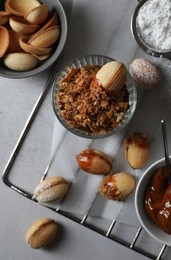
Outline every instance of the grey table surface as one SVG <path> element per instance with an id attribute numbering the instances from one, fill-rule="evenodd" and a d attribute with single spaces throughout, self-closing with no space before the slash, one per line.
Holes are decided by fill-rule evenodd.
<path id="1" fill-rule="evenodd" d="M 12 260 L 25 259 L 33 259 L 37 260 L 54 259 L 64 260 L 81 259 L 81 260 L 92 259 L 137 260 L 135 259 L 144 260 L 148 258 L 131 250 L 64 217 L 22 196 L 9 188 L 0 179 L 0 224 L 1 228 L 0 237 L 0 259 Z M 128 66 L 131 61 L 136 57 L 144 57 L 153 60 L 155 59 L 149 56 L 141 51 L 137 45 L 131 34 L 130 24 L 132 15 L 138 1 L 122 0 L 93 0 L 63 0 L 62 2 L 68 16 L 69 28 L 68 37 L 64 52 L 63 63 L 78 56 L 88 54 L 103 54 L 122 61 Z M 50 73 L 51 69 L 39 75 L 29 78 L 19 80 L 15 79 L 0 78 L 0 127 L 1 131 L 0 138 L 0 172 L 3 173 L 4 168 L 33 107 L 37 99 L 45 85 Z M 15 183 L 27 189 L 33 176 L 39 179 L 49 160 L 54 122 L 54 116 L 51 105 L 51 91 L 49 91 L 25 142 L 24 147 L 19 155 L 10 175 L 10 180 Z M 33 221 L 43 217 L 50 217 L 57 221 L 60 225 L 61 236 L 50 246 L 44 249 L 34 250 L 28 247 L 25 241 L 25 235 L 28 228 Z M 164 259 L 170 259 L 168 255 Z"/>

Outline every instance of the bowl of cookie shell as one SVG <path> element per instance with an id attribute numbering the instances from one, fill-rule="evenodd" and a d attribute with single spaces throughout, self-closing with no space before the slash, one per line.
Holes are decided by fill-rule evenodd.
<path id="1" fill-rule="evenodd" d="M 55 115 L 62 125 L 70 132 L 78 136 L 86 138 L 95 139 L 107 137 L 123 129 L 130 121 L 136 109 L 137 97 L 136 88 L 132 79 L 129 74 L 125 65 L 121 62 L 106 56 L 93 54 L 95 55 L 90 55 L 82 56 L 69 61 L 61 70 L 57 75 L 52 90 L 52 104 Z"/>
<path id="2" fill-rule="evenodd" d="M 0 76 L 10 78 L 23 78 L 32 76 L 40 73 L 49 68 L 60 56 L 63 50 L 67 36 L 67 20 L 64 8 L 58 0 L 26 0 L 22 1 L 18 0 L 6 0 L 0 2 L 0 39 L 1 37 L 0 46 Z"/>

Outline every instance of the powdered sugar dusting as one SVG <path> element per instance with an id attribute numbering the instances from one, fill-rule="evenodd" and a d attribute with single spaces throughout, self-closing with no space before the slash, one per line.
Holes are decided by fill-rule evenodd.
<path id="1" fill-rule="evenodd" d="M 158 65 L 159 63 L 161 74 L 162 72 L 162 77 L 161 86 L 163 90 L 162 94 L 161 95 L 161 99 L 162 97 L 165 101 L 166 102 L 170 104 L 171 100 L 171 72 L 170 74 L 171 70 L 171 62 L 170 60 L 161 58 L 161 59 L 158 60 Z M 163 83 L 164 81 L 164 85 Z"/>
<path id="2" fill-rule="evenodd" d="M 151 63 L 147 60 L 142 58 L 136 58 L 138 59 L 134 59 L 130 65 L 129 69 L 130 73 L 133 78 L 138 84 L 143 86 L 149 89 L 158 85 L 160 81 L 160 74 L 156 66 Z"/>
<path id="3" fill-rule="evenodd" d="M 138 13 L 137 20 L 137 26 L 141 37 L 146 44 L 157 51 L 166 51 L 171 50 L 171 1 L 169 0 L 148 0 L 143 4 Z"/>

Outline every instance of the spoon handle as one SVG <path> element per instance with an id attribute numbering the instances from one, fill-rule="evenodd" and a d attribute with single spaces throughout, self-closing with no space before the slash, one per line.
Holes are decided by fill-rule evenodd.
<path id="1" fill-rule="evenodd" d="M 169 184 L 171 183 L 171 179 L 170 164 L 169 160 L 168 145 L 167 139 L 166 128 L 165 121 L 163 120 L 161 120 L 162 131 L 163 137 L 164 150 L 165 154 L 165 161 L 166 167 L 168 178 L 168 182 Z"/>

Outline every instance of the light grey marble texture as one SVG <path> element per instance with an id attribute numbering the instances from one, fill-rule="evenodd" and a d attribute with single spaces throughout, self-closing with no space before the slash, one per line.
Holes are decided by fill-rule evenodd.
<path id="1" fill-rule="evenodd" d="M 136 113 L 129 126 L 126 133 L 136 130 L 142 130 L 148 133 L 153 143 L 150 157 L 146 167 L 152 162 L 162 156 L 161 138 L 159 125 L 160 121 L 163 117 L 167 120 L 169 147 L 171 151 L 171 141 L 170 131 L 171 127 L 170 118 L 171 83 L 169 71 L 171 66 L 169 61 L 155 58 L 147 55 L 138 47 L 131 34 L 130 25 L 131 17 L 138 1 L 122 0 L 109 0 L 105 1 L 101 0 L 72 0 L 63 0 L 62 2 L 67 12 L 70 16 L 68 37 L 64 52 L 63 64 L 73 58 L 78 56 L 92 53 L 108 55 L 123 62 L 128 66 L 131 61 L 136 57 L 144 57 L 159 65 L 162 72 L 162 80 L 160 86 L 150 92 L 137 87 L 138 95 L 138 105 Z M 41 260 L 51 259 L 68 260 L 77 259 L 82 260 L 91 259 L 95 260 L 98 259 L 133 260 L 140 259 L 145 260 L 147 258 L 100 235 L 34 202 L 29 200 L 10 189 L 0 180 L 0 222 L 1 226 L 0 239 L 0 259 L 14 260 L 23 259 L 32 259 Z M 0 169 L 2 173 L 5 166 L 29 115 L 48 78 L 50 70 L 31 78 L 16 80 L 4 78 L 0 78 L 0 127 L 1 131 L 0 138 Z M 43 104 L 23 145 L 10 173 L 10 181 L 15 184 L 32 193 L 35 187 L 41 178 L 43 172 L 51 157 L 51 145 L 54 137 L 53 134 L 55 118 L 51 105 L 51 91 L 49 91 Z M 47 248 L 38 250 L 33 250 L 28 247 L 25 242 L 25 234 L 28 228 L 33 221 L 44 216 L 51 217 L 60 223 L 61 236 L 52 245 Z M 158 254 L 161 246 L 153 241 L 145 234 L 143 234 L 137 246 L 143 246 L 155 254 Z M 131 171 L 126 164 L 122 164 L 122 147 L 121 145 L 115 157 L 115 169 L 123 169 Z M 125 216 L 128 211 L 125 205 L 132 205 L 134 208 L 133 204 L 125 204 L 120 213 L 120 221 L 125 222 Z M 126 227 L 122 226 L 122 233 L 125 238 L 131 236 L 125 233 Z M 168 249 L 164 255 L 165 259 L 170 260 L 170 252 Z M 141 171 L 132 172 L 139 178 Z M 80 145 L 82 148 L 85 144 L 80 141 Z M 102 144 L 97 142 L 97 147 L 101 147 Z M 69 159 L 64 156 L 64 162 Z M 110 152 L 108 146 L 104 148 Z M 60 171 L 57 167 L 56 174 Z M 106 225 L 108 225 L 112 222 L 108 221 Z M 116 225 L 116 231 L 120 232 Z M 133 207 L 131 211 L 135 213 Z"/>

